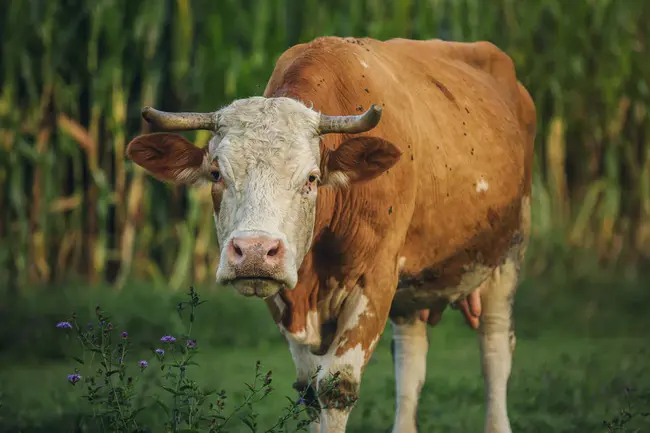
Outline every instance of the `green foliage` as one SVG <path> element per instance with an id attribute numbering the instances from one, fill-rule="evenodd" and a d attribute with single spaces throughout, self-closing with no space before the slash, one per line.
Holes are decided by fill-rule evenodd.
<path id="1" fill-rule="evenodd" d="M 95 320 L 84 326 L 78 323 L 76 314 L 68 321 L 59 322 L 57 328 L 74 332 L 82 348 L 82 356 L 70 356 L 79 365 L 72 374 L 68 374 L 68 382 L 73 386 L 85 389 L 85 393 L 80 395 L 79 407 L 88 406 L 87 416 L 81 416 L 75 429 L 87 430 L 92 425 L 92 431 L 105 432 L 144 433 L 163 427 L 165 432 L 176 433 L 206 432 L 216 433 L 229 431 L 231 421 L 238 420 L 249 428 L 251 432 L 273 433 L 283 431 L 304 431 L 320 414 L 304 403 L 308 390 L 301 391 L 296 400 L 287 397 L 289 404 L 273 425 L 263 429 L 257 420 L 256 405 L 272 393 L 272 370 L 262 374 L 260 361 L 256 362 L 253 382 L 245 383 L 247 390 L 242 403 L 225 412 L 228 396 L 225 390 L 204 387 L 192 378 L 192 369 L 200 365 L 194 360 L 200 350 L 195 339 L 190 338 L 198 306 L 203 303 L 192 286 L 189 292 L 189 300 L 178 303 L 177 309 L 180 317 L 184 310 L 188 310 L 186 330 L 179 339 L 169 334 L 161 337 L 159 347 L 150 351 L 149 360 L 143 359 L 137 362 L 129 355 L 133 348 L 128 332 L 117 330 L 118 324 L 97 306 L 95 310 Z M 162 408 L 162 414 L 158 413 L 153 418 L 160 420 L 162 415 L 166 420 L 163 425 L 147 426 L 141 415 Z M 327 381 L 321 392 L 336 392 L 339 380 L 337 374 Z M 145 377 L 143 373 L 149 369 L 161 370 L 162 377 Z M 152 388 L 164 391 L 163 395 L 152 392 Z M 315 381 L 320 370 L 316 370 L 311 380 Z M 131 373 L 136 367 L 140 372 Z"/>
<path id="2" fill-rule="evenodd" d="M 650 122 L 648 104 L 650 2 L 603 0 L 554 1 L 404 0 L 400 2 L 323 0 L 255 0 L 237 1 L 175 0 L 50 2 L 29 0 L 0 2 L 2 58 L 0 84 L 0 283 L 54 282 L 80 276 L 94 283 L 105 281 L 122 288 L 131 277 L 144 277 L 177 290 L 189 283 L 210 280 L 217 260 L 208 191 L 170 187 L 150 179 L 123 157 L 127 142 L 145 127 L 140 117 L 141 106 L 151 105 L 168 110 L 213 110 L 237 98 L 261 94 L 278 56 L 290 46 L 323 35 L 428 38 L 492 41 L 512 56 L 520 78 L 535 99 L 538 115 L 533 205 L 535 272 L 542 272 L 559 249 L 566 255 L 575 248 L 589 251 L 605 264 L 635 263 L 650 256 Z M 187 133 L 199 145 L 206 144 L 206 133 Z"/>
<path id="3" fill-rule="evenodd" d="M 54 326 L 74 310 L 79 327 L 85 331 L 90 320 L 96 336 L 99 330 L 95 307 L 99 302 L 104 320 L 113 324 L 101 352 L 112 359 L 111 370 L 119 363 L 118 347 L 123 341 L 120 332 L 128 331 L 124 360 L 124 383 L 116 373 L 112 377 L 116 388 L 126 387 L 129 377 L 133 377 L 132 411 L 146 407 L 135 415 L 139 427 L 165 432 L 164 422 L 171 419 L 155 399 L 173 408 L 173 395 L 160 386 L 176 389 L 175 379 L 165 377 L 170 370 L 176 373 L 186 350 L 191 298 L 185 293 L 156 292 L 150 285 L 134 284 L 121 292 L 75 284 L 64 290 L 25 289 L 0 315 L 7 336 L 0 351 L 0 432 L 57 433 L 103 431 L 94 424 L 112 408 L 106 404 L 110 390 L 103 388 L 95 405 L 88 403 L 85 379 L 94 376 L 97 384 L 98 354 L 91 365 L 92 352 L 80 350 L 76 331 Z M 530 432 L 650 432 L 650 370 L 647 331 L 650 327 L 648 278 L 585 269 L 584 274 L 571 278 L 560 271 L 522 281 L 515 301 L 514 314 L 517 332 L 517 344 L 507 403 L 514 430 Z M 272 369 L 273 391 L 251 411 L 246 404 L 228 422 L 232 433 L 251 432 L 241 418 L 255 414 L 259 432 L 272 427 L 289 412 L 300 395 L 291 388 L 296 374 L 291 355 L 263 303 L 232 296 L 226 291 L 211 293 L 201 287 L 201 303 L 189 338 L 197 342 L 192 360 L 199 364 L 187 366 L 186 378 L 198 386 L 186 390 L 219 390 L 204 402 L 202 414 L 211 414 L 209 404 L 225 403 L 221 415 L 228 416 L 252 395 L 246 385 L 258 378 L 254 400 L 264 395 L 266 372 Z M 419 421 L 422 431 L 474 432 L 482 429 L 485 411 L 478 342 L 458 312 L 448 310 L 439 325 L 429 330 L 430 351 L 427 364 L 427 379 L 421 394 Z M 383 335 L 365 371 L 358 401 L 350 417 L 349 432 L 389 431 L 394 417 L 394 385 L 389 331 Z M 47 345 L 64 347 L 61 357 L 32 356 Z M 83 378 L 73 388 L 66 379 L 76 365 Z M 297 421 L 290 417 L 288 431 L 313 414 L 302 411 Z M 176 335 L 173 352 L 170 344 L 159 341 L 162 335 Z M 188 418 L 189 408 L 179 396 L 178 404 Z M 252 368 L 258 359 L 263 361 L 264 370 Z M 166 351 L 162 360 L 154 352 L 159 347 Z M 23 320 L 3 321 L 18 314 Z M 143 372 L 138 362 L 149 361 Z M 227 389 L 226 401 L 218 394 Z M 179 316 L 178 302 L 185 302 Z M 85 361 L 77 365 L 73 355 Z M 30 328 L 43 329 L 41 335 Z M 296 409 L 309 411 L 304 405 Z"/>

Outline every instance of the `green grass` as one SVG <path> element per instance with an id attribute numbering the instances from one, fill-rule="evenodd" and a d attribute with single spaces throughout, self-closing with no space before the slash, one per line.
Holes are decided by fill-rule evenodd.
<path id="1" fill-rule="evenodd" d="M 635 415 L 625 429 L 612 431 L 650 431 L 650 418 L 638 414 L 650 411 L 650 340 L 647 335 L 650 319 L 645 313 L 650 300 L 647 284 L 619 277 L 606 279 L 596 275 L 588 281 L 552 282 L 543 280 L 525 281 L 519 292 L 515 311 L 518 339 L 509 391 L 509 409 L 514 431 L 531 432 L 608 432 L 602 421 L 612 420 L 624 409 Z M 196 380 L 229 392 L 229 405 L 242 401 L 245 383 L 253 378 L 255 360 L 262 360 L 264 370 L 273 369 L 275 392 L 257 408 L 262 425 L 271 426 L 286 403 L 285 395 L 295 396 L 291 386 L 295 378 L 291 356 L 261 303 L 241 298 L 230 292 L 209 293 L 199 290 L 210 301 L 200 307 L 196 325 L 198 341 L 203 350 L 197 360 L 201 366 L 190 372 Z M 463 323 L 459 313 L 450 309 L 437 329 L 431 329 L 427 381 L 422 392 L 419 415 L 422 432 L 473 432 L 483 430 L 483 388 L 476 337 Z M 44 355 L 52 351 L 30 352 L 30 345 L 21 345 L 25 357 L 8 346 L 0 366 L 0 432 L 67 432 L 80 410 L 76 389 L 67 384 L 65 378 L 75 365 L 73 361 Z M 175 323 L 173 307 L 180 294 L 153 293 L 146 287 L 134 286 L 121 294 L 84 288 L 70 289 L 66 304 L 54 289 L 32 292 L 41 301 L 32 305 L 26 299 L 15 314 L 23 314 L 39 305 L 38 316 L 50 311 L 50 322 L 37 325 L 51 327 L 74 308 L 83 316 L 90 317 L 91 306 L 100 299 L 103 309 L 116 313 L 115 324 L 129 323 L 130 336 L 154 342 Z M 363 377 L 360 399 L 352 414 L 348 432 L 389 432 L 392 423 L 394 404 L 392 365 L 389 346 L 391 330 L 388 326 Z M 47 335 L 43 339 L 57 345 L 66 339 Z M 232 431 L 246 431 L 243 424 Z"/>

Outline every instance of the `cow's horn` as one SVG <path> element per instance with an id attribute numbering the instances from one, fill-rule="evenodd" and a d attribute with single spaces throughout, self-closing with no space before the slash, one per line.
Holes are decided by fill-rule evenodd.
<path id="1" fill-rule="evenodd" d="M 161 111 L 147 106 L 142 109 L 142 117 L 150 123 L 163 130 L 208 130 L 215 131 L 217 126 L 216 121 L 216 117 L 214 113 L 189 113 L 184 112 L 178 113 L 172 113 Z"/>
<path id="2" fill-rule="evenodd" d="M 350 133 L 350 134 L 366 132 L 377 126 L 381 118 L 382 110 L 381 106 L 373 104 L 366 112 L 360 115 L 340 116 L 335 116 L 321 115 L 319 126 L 319 134 L 338 133 Z"/>

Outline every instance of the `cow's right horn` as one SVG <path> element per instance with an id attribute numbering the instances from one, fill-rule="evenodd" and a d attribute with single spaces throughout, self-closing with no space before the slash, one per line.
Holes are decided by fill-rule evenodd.
<path id="1" fill-rule="evenodd" d="M 161 129 L 170 131 L 175 130 L 206 130 L 215 131 L 217 126 L 215 113 L 192 113 L 186 112 L 176 113 L 172 113 L 161 111 L 147 106 L 142 109 L 142 117 L 150 123 Z"/>
<path id="2" fill-rule="evenodd" d="M 351 134 L 369 131 L 377 125 L 381 119 L 382 109 L 380 105 L 372 104 L 366 112 L 360 115 L 340 116 L 321 115 L 319 129 L 319 134 L 338 133 L 347 133 Z"/>

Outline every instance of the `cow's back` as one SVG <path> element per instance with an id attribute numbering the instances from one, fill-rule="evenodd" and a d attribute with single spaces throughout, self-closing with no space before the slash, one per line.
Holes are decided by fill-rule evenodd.
<path id="1" fill-rule="evenodd" d="M 455 288 L 464 283 L 468 288 L 501 260 L 513 241 L 520 237 L 521 202 L 530 192 L 535 111 L 529 95 L 517 81 L 513 65 L 509 57 L 490 43 L 455 43 L 436 40 L 420 41 L 397 39 L 381 42 L 377 40 L 327 37 L 291 48 L 279 60 L 265 92 L 265 96 L 293 96 L 327 114 L 348 114 L 365 110 L 371 103 L 379 103 L 385 108 L 380 124 L 366 135 L 379 136 L 392 142 L 403 151 L 402 161 L 378 179 L 351 187 L 361 194 L 372 195 L 383 225 L 390 221 L 390 241 L 403 265 L 402 276 L 409 284 L 426 281 L 427 291 Z M 336 147 L 345 135 L 324 136 L 324 147 Z"/>

